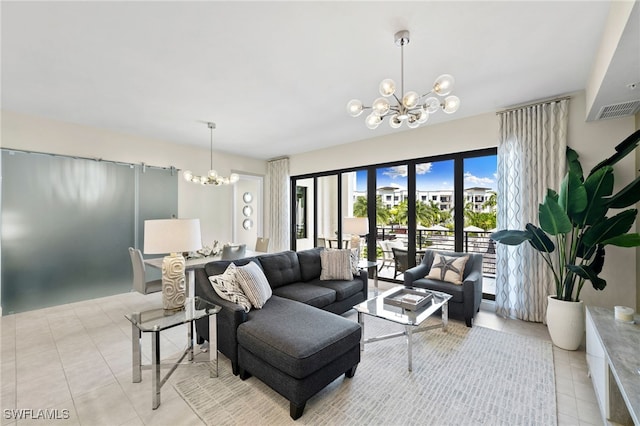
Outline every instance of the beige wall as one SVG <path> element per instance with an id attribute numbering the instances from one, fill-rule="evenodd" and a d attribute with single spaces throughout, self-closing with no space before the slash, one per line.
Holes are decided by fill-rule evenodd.
<path id="1" fill-rule="evenodd" d="M 498 119 L 494 113 L 490 113 L 446 123 L 424 127 L 411 131 L 398 132 L 391 135 L 373 138 L 326 149 L 291 156 L 291 174 L 295 175 L 434 155 L 492 147 L 497 145 L 499 126 Z M 588 172 L 599 161 L 613 154 L 616 145 L 635 130 L 634 117 L 585 123 L 585 93 L 581 92 L 572 96 L 569 109 L 568 144 L 579 152 L 584 169 Z M 588 282 L 584 287 L 582 297 L 587 304 L 609 307 L 619 304 L 628 305 L 636 300 L 637 288 L 636 257 L 634 250 L 611 247 L 607 249 L 606 263 L 603 276 L 608 282 L 607 289 L 596 294 Z M 635 159 L 631 156 L 616 166 L 616 180 L 618 189 L 635 177 Z"/>
<path id="2" fill-rule="evenodd" d="M 169 167 L 173 166 L 179 169 L 189 169 L 201 174 L 208 172 L 210 158 L 208 149 L 176 144 L 161 140 L 146 138 L 109 131 L 101 129 L 73 124 L 2 110 L 1 146 L 5 148 L 93 158 L 131 163 L 144 163 L 153 166 Z M 232 240 L 232 187 L 227 186 L 215 187 L 205 187 L 187 182 L 183 179 L 179 179 L 178 196 L 178 216 L 184 218 L 200 218 L 204 242 L 210 244 L 214 239 L 224 242 Z M 266 171 L 266 161 L 214 152 L 214 165 L 219 173 L 227 175 L 232 171 L 240 173 L 264 175 Z"/>

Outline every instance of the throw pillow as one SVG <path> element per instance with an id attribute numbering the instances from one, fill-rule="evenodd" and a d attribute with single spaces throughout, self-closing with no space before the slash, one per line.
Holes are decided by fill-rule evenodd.
<path id="1" fill-rule="evenodd" d="M 251 303 L 241 288 L 236 278 L 236 274 L 237 268 L 235 264 L 230 263 L 224 273 L 219 275 L 210 276 L 209 280 L 216 293 L 223 299 L 239 305 L 244 308 L 245 312 L 249 312 L 251 308 Z"/>
<path id="2" fill-rule="evenodd" d="M 350 249 L 325 249 L 320 253 L 321 261 L 321 271 L 320 280 L 353 280 L 352 265 L 352 257 Z"/>
<path id="3" fill-rule="evenodd" d="M 250 262 L 247 264 L 237 268 L 236 276 L 242 289 L 253 306 L 258 309 L 261 309 L 266 302 L 272 295 L 272 290 L 264 273 L 260 267 L 254 262 Z"/>
<path id="4" fill-rule="evenodd" d="M 465 266 L 470 256 L 462 256 L 458 257 L 450 256 L 445 256 L 435 252 L 434 256 L 434 260 L 427 278 L 435 279 L 444 281 L 459 285 L 461 285 Z"/>

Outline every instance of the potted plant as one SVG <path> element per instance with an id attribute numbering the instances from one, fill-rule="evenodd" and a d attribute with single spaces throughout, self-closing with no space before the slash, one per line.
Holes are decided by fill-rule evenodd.
<path id="1" fill-rule="evenodd" d="M 539 226 L 528 223 L 523 230 L 501 230 L 492 234 L 491 238 L 501 244 L 518 245 L 526 241 L 539 253 L 552 272 L 555 282 L 556 294 L 548 297 L 547 324 L 552 341 L 555 345 L 568 350 L 576 350 L 580 344 L 584 330 L 584 307 L 579 295 L 585 282 L 590 281 L 595 290 L 603 290 L 607 282 L 599 276 L 603 268 L 605 257 L 605 246 L 633 247 L 640 246 L 640 234 L 629 232 L 637 216 L 637 208 L 627 208 L 640 200 L 640 176 L 613 195 L 614 178 L 612 166 L 635 149 L 640 141 L 640 129 L 615 147 L 615 154 L 596 165 L 585 179 L 576 151 L 567 147 L 566 156 L 568 170 L 558 191 L 548 189 L 543 203 L 539 204 Z M 622 211 L 609 213 L 609 209 L 627 209 Z"/>

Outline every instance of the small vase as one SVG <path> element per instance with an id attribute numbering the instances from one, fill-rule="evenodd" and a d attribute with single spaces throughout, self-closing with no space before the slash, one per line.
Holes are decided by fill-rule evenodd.
<path id="1" fill-rule="evenodd" d="M 554 296 L 548 296 L 548 303 L 546 316 L 548 329 L 553 344 L 565 350 L 576 350 L 581 344 L 585 331 L 585 320 L 584 305 L 583 301 L 576 302 L 559 300 Z"/>

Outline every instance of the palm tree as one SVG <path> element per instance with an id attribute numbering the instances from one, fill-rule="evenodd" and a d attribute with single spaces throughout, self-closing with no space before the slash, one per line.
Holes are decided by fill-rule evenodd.
<path id="1" fill-rule="evenodd" d="M 389 209 L 385 206 L 380 195 L 376 196 L 376 197 L 376 223 L 379 225 L 384 225 L 388 223 L 390 217 L 390 213 Z M 367 217 L 368 209 L 367 211 L 368 201 L 367 197 L 363 196 L 358 196 L 354 204 L 353 211 L 353 215 L 356 217 Z"/>

